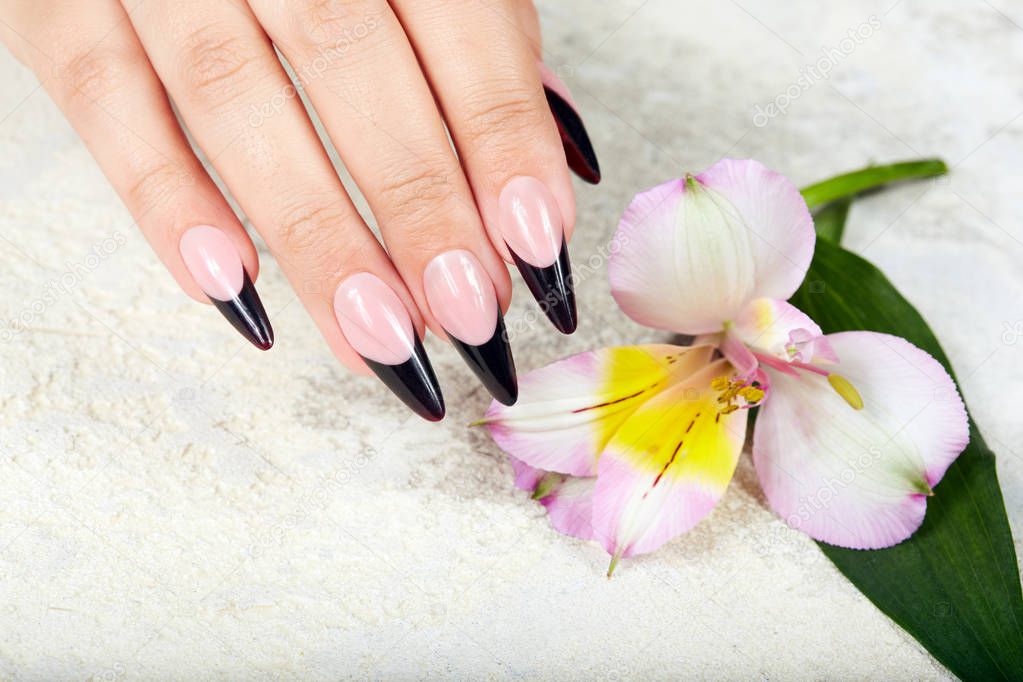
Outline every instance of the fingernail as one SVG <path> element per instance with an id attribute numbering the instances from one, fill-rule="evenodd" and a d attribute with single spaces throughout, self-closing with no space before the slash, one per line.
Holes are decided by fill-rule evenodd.
<path id="1" fill-rule="evenodd" d="M 444 328 L 456 349 L 495 399 L 506 405 L 512 405 L 516 401 L 518 392 L 515 368 L 496 294 L 492 281 L 474 255 L 464 250 L 453 250 L 435 257 L 428 265 L 424 273 L 424 286 L 428 302 L 434 315 Z"/>
<path id="2" fill-rule="evenodd" d="M 445 405 L 434 371 L 417 335 L 407 310 L 395 292 L 379 278 L 367 272 L 351 275 L 341 283 L 335 292 L 334 305 L 335 316 L 344 336 L 382 382 L 407 406 L 416 414 L 429 421 L 440 421 L 445 415 Z"/>
<path id="3" fill-rule="evenodd" d="M 236 330 L 254 345 L 263 350 L 271 348 L 274 341 L 273 331 L 261 301 L 248 274 L 245 270 L 239 253 L 230 238 L 218 228 L 204 225 L 190 228 L 182 235 L 179 245 L 180 253 L 189 272 L 214 305 Z"/>
<path id="4" fill-rule="evenodd" d="M 567 87 L 561 79 L 542 62 L 538 62 L 547 100 L 558 126 L 569 167 L 582 179 L 592 184 L 597 184 L 602 179 L 598 161 L 588 134 Z"/>
<path id="5" fill-rule="evenodd" d="M 499 196 L 499 227 L 522 277 L 543 311 L 558 330 L 566 334 L 574 332 L 577 325 L 577 314 L 568 253 L 564 237 L 562 217 L 555 198 L 546 185 L 532 177 L 519 176 L 508 182 Z"/>

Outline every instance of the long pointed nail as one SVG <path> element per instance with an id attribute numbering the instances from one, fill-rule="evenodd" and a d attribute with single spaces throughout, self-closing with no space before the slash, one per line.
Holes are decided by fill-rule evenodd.
<path id="1" fill-rule="evenodd" d="M 493 284 L 476 257 L 468 251 L 454 250 L 435 257 L 428 265 L 424 273 L 424 286 L 428 302 L 434 315 L 444 328 L 457 350 L 492 396 L 501 403 L 511 406 L 517 399 L 518 391 L 515 367 Z"/>
<path id="2" fill-rule="evenodd" d="M 444 400 L 430 361 L 416 333 L 407 310 L 393 290 L 375 275 L 365 272 L 350 276 L 339 285 L 334 298 L 334 308 L 336 319 L 345 337 L 379 379 L 407 406 L 416 414 L 429 421 L 440 421 L 445 415 Z"/>
<path id="3" fill-rule="evenodd" d="M 567 87 L 561 79 L 543 63 L 539 62 L 541 76 L 547 101 L 557 123 L 569 166 L 581 179 L 592 184 L 598 184 L 601 179 L 601 172 L 597 158 L 588 134 Z"/>
<path id="4" fill-rule="evenodd" d="M 575 331 L 577 324 L 577 314 L 567 247 L 564 237 L 563 222 L 555 197 L 543 183 L 535 178 L 520 176 L 509 181 L 502 191 L 499 200 L 499 225 L 501 233 L 524 280 L 543 311 L 559 331 L 568 335 Z"/>
<path id="5" fill-rule="evenodd" d="M 261 350 L 268 350 L 274 343 L 273 331 L 261 301 L 231 239 L 220 229 L 206 225 L 189 228 L 182 236 L 179 245 L 180 252 L 187 269 L 215 306 L 240 334 Z"/>

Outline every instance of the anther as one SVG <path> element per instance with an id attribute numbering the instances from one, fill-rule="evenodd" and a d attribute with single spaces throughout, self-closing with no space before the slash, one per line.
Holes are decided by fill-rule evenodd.
<path id="1" fill-rule="evenodd" d="M 863 409 L 864 405 L 863 399 L 852 383 L 840 375 L 832 373 L 827 377 L 829 383 L 835 392 L 841 397 L 854 409 L 859 410 Z"/>

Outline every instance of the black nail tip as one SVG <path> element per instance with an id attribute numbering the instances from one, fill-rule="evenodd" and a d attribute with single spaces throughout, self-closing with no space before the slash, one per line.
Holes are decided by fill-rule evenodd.
<path id="1" fill-rule="evenodd" d="M 582 179 L 591 184 L 598 184 L 602 178 L 598 161 L 590 139 L 582 120 L 574 107 L 551 88 L 545 87 L 545 94 L 550 108 L 558 126 L 569 167 Z"/>
<path id="2" fill-rule="evenodd" d="M 483 344 L 476 346 L 465 343 L 451 335 L 449 335 L 456 349 L 484 386 L 497 401 L 509 406 L 516 402 L 518 395 L 517 377 L 513 358 L 502 315 L 498 313 L 497 325 L 491 338 Z"/>
<path id="3" fill-rule="evenodd" d="M 577 329 L 577 311 L 571 272 L 571 268 L 566 242 L 562 240 L 561 250 L 556 261 L 549 266 L 541 268 L 525 262 L 509 247 L 512 257 L 527 286 L 542 310 L 554 326 L 563 334 L 571 334 Z"/>
<path id="4" fill-rule="evenodd" d="M 417 415 L 428 421 L 437 422 L 444 418 L 446 410 L 444 400 L 432 366 L 420 341 L 416 337 L 412 357 L 403 363 L 396 365 L 390 365 L 374 361 L 364 357 L 365 362 L 381 381 L 408 407 Z"/>
<path id="5" fill-rule="evenodd" d="M 222 301 L 211 297 L 212 303 L 240 334 L 261 350 L 269 350 L 274 344 L 274 333 L 261 301 L 249 276 L 246 271 L 244 277 L 242 289 L 236 297 L 227 301 Z"/>

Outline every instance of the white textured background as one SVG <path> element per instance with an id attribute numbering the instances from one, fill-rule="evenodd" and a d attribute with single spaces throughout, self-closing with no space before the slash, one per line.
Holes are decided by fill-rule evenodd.
<path id="1" fill-rule="evenodd" d="M 485 409 L 486 397 L 453 351 L 432 339 L 428 345 L 447 394 L 450 418 L 437 427 L 414 420 L 374 380 L 351 377 L 334 361 L 268 255 L 258 284 L 277 330 L 278 346 L 267 355 L 250 348 L 214 311 L 185 299 L 162 269 L 84 149 L 30 74 L 6 55 L 0 58 L 0 517 L 0 677 L 53 678 L 481 677 L 936 678 L 948 674 L 844 580 L 809 540 L 786 527 L 766 509 L 747 456 L 719 509 L 695 530 L 652 556 L 623 563 L 612 582 L 603 578 L 607 558 L 601 549 L 554 534 L 539 507 L 510 486 L 510 468 L 484 434 L 464 428 Z M 1023 139 L 1023 4 L 1017 0 L 716 1 L 551 0 L 542 4 L 547 60 L 572 85 L 606 172 L 599 188 L 578 185 L 579 219 L 573 251 L 577 265 L 599 252 L 633 192 L 728 156 L 754 156 L 803 184 L 868 163 L 939 154 L 955 168 L 949 180 L 910 185 L 856 204 L 846 243 L 881 266 L 930 321 L 949 353 L 974 416 L 996 452 L 1011 521 L 1023 529 L 1023 269 Z M 609 297 L 603 265 L 579 286 L 582 322 L 578 334 L 565 340 L 544 324 L 528 326 L 529 297 L 519 285 L 511 314 L 520 371 L 598 345 L 656 339 L 621 316 Z M 767 104 L 872 14 L 881 27 L 763 128 L 752 125 L 754 106 Z"/>

